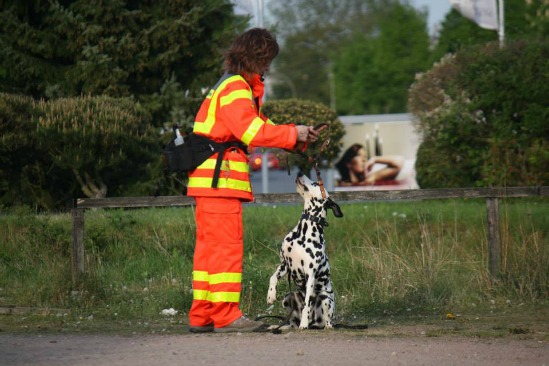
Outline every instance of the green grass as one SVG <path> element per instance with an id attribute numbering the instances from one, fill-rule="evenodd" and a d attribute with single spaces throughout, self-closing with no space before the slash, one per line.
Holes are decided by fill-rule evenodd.
<path id="1" fill-rule="evenodd" d="M 486 209 L 484 200 L 433 200 L 429 201 L 342 203 L 344 218 L 338 219 L 329 214 L 326 238 L 336 296 L 337 322 L 357 322 L 378 317 L 403 316 L 440 316 L 449 312 L 490 310 L 495 306 L 547 306 L 549 283 L 549 203 L 547 199 L 512 199 L 500 201 L 501 255 L 501 277 L 494 282 L 487 271 Z M 193 208 L 170 208 L 87 210 L 85 215 L 86 274 L 81 283 L 74 285 L 71 278 L 71 218 L 69 214 L 37 214 L 22 208 L 2 211 L 0 215 L 0 305 L 63 309 L 73 321 L 86 323 L 87 319 L 107 321 L 114 324 L 163 322 L 162 309 L 173 308 L 179 311 L 181 323 L 192 301 L 191 286 L 192 259 L 195 236 Z M 282 238 L 296 223 L 303 207 L 299 205 L 247 205 L 244 210 L 245 246 L 243 285 L 241 304 L 243 311 L 251 315 L 264 314 L 268 280 L 278 264 L 278 251 Z M 279 299 L 287 289 L 286 280 L 279 284 Z M 284 313 L 278 304 L 273 314 Z"/>

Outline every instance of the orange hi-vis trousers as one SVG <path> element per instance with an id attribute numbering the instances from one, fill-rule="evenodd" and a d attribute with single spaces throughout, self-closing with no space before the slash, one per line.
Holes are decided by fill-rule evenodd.
<path id="1" fill-rule="evenodd" d="M 224 327 L 240 317 L 242 313 L 239 308 L 241 288 L 243 252 L 242 205 L 240 200 L 235 198 L 195 197 L 196 203 L 196 244 L 194 253 L 193 272 L 193 302 L 189 314 L 189 326 L 203 326 L 213 323 L 216 328 Z"/>

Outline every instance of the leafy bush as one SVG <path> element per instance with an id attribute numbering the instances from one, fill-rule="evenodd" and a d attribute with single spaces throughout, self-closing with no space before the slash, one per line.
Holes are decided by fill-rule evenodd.
<path id="1" fill-rule="evenodd" d="M 549 71 L 549 63 L 539 60 L 547 60 L 549 56 L 549 43 L 541 41 L 514 41 L 501 48 L 495 43 L 473 47 L 445 57 L 428 72 L 418 76 L 410 91 L 409 110 L 418 117 L 417 129 L 423 140 L 418 152 L 416 168 L 418 182 L 421 187 L 498 186 L 549 185 L 549 123 L 549 109 L 546 104 L 549 86 L 544 77 Z"/>
<path id="2" fill-rule="evenodd" d="M 38 140 L 32 117 L 38 113 L 38 107 L 32 98 L 18 95 L 0 94 L 0 135 L 2 136 L 0 146 L 0 205 L 32 204 L 42 207 L 50 207 L 55 205 L 56 201 L 63 198 L 62 191 L 67 188 L 63 183 L 62 177 L 52 166 L 52 161 L 38 145 Z M 54 186 L 58 186 L 59 196 L 52 194 Z"/>
<path id="3" fill-rule="evenodd" d="M 322 132 L 318 141 L 310 146 L 306 152 L 308 154 L 318 154 L 322 143 L 329 137 L 330 141 L 328 145 L 322 152 L 321 157 L 324 163 L 328 164 L 339 155 L 342 145 L 341 139 L 345 133 L 343 125 L 335 112 L 323 104 L 310 101 L 295 99 L 288 99 L 284 100 L 267 101 L 263 107 L 263 111 L 274 123 L 283 124 L 289 124 L 315 126 L 321 123 L 327 123 L 329 127 Z M 289 159 L 290 165 L 297 165 L 302 171 L 310 171 L 312 164 L 303 157 L 292 153 Z"/>
<path id="4" fill-rule="evenodd" d="M 103 197 L 107 195 L 122 195 L 132 191 L 145 192 L 147 187 L 143 187 L 160 163 L 158 134 L 150 127 L 149 120 L 140 105 L 129 99 L 117 99 L 104 96 L 56 99 L 48 101 L 37 101 L 18 95 L 0 94 L 0 130 L 2 134 L 0 176 L 0 197 L 3 205 L 22 204 L 33 204 L 40 208 L 49 209 L 62 206 L 70 199 L 84 195 L 88 197 Z"/>
<path id="5" fill-rule="evenodd" d="M 129 99 L 118 99 L 103 96 L 97 97 L 66 98 L 39 102 L 41 114 L 37 121 L 38 134 L 41 147 L 46 150 L 56 166 L 63 170 L 70 171 L 85 196 L 90 197 L 105 197 L 109 188 L 120 194 L 127 190 L 126 186 L 138 181 L 146 174 L 146 166 L 155 159 L 151 152 L 156 146 L 156 137 L 141 106 Z"/>

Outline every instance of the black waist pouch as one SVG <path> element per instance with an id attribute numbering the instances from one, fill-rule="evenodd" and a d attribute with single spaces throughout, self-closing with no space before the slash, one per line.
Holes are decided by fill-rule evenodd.
<path id="1" fill-rule="evenodd" d="M 223 155 L 226 149 L 234 147 L 246 151 L 247 146 L 240 142 L 234 142 L 218 143 L 203 136 L 193 133 L 189 133 L 182 144 L 176 145 L 174 139 L 167 144 L 163 152 L 165 162 L 170 171 L 178 173 L 183 173 L 191 171 L 195 169 L 215 153 L 219 153 L 216 163 L 214 175 L 212 183 L 212 187 L 217 187 Z"/>
<path id="2" fill-rule="evenodd" d="M 184 143 L 177 145 L 175 143 L 175 139 L 171 141 L 166 146 L 163 151 L 164 158 L 167 166 L 170 171 L 178 173 L 188 172 L 195 169 L 216 152 L 215 147 L 215 143 L 206 137 L 192 133 L 191 133 L 186 136 Z"/>

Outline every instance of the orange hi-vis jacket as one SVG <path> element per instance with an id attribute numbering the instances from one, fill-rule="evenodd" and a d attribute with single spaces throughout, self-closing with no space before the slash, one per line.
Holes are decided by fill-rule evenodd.
<path id="1" fill-rule="evenodd" d="M 254 147 L 276 147 L 290 150 L 295 146 L 297 139 L 297 132 L 294 125 L 276 125 L 261 113 L 261 95 L 254 95 L 254 90 L 263 88 L 254 88 L 240 75 L 225 74 L 209 93 L 199 109 L 194 123 L 193 132 L 207 137 L 219 143 L 240 141 L 246 145 Z M 211 187 L 218 153 L 213 155 L 193 171 L 189 175 L 187 195 L 195 197 L 223 197 L 238 198 L 244 201 L 253 201 L 253 195 L 249 175 L 249 166 L 246 152 L 236 148 L 229 148 L 224 154 L 217 187 Z M 261 83 L 257 74 L 252 82 Z"/>

